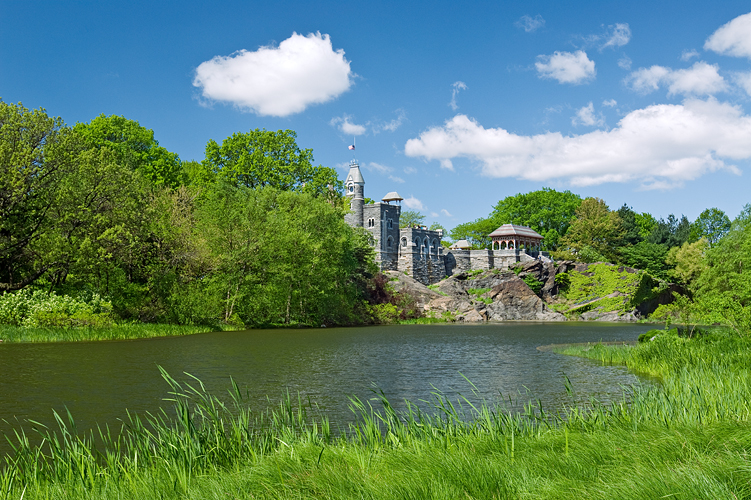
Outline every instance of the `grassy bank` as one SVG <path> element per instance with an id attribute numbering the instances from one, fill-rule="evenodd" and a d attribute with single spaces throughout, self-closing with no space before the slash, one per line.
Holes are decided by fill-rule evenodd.
<path id="1" fill-rule="evenodd" d="M 226 406 L 204 391 L 199 381 L 179 384 L 166 374 L 177 411 L 139 418 L 132 416 L 117 439 L 102 431 L 96 434 L 101 444 L 95 447 L 93 437 L 77 437 L 67 417 L 60 417 L 61 431 L 40 430 L 45 436 L 45 447 L 33 447 L 22 433 L 12 439 L 18 448 L 0 477 L 0 498 L 480 498 L 751 498 L 751 341 L 716 332 L 693 340 L 665 334 L 633 348 L 616 348 L 627 366 L 662 377 L 662 385 L 637 388 L 624 401 L 608 406 L 593 404 L 557 415 L 479 407 L 437 399 L 430 414 L 414 409 L 398 415 L 383 398 L 377 412 L 359 400 L 352 403 L 359 420 L 345 435 L 335 435 L 325 417 L 306 413 L 306 403 L 284 399 L 277 410 L 258 416 L 247 410 L 246 397 L 236 386 L 231 390 L 233 404 Z M 599 347 L 582 352 L 597 359 Z"/>
<path id="2" fill-rule="evenodd" d="M 4 343 L 31 342 L 63 342 L 136 339 L 187 335 L 215 331 L 215 327 L 199 326 L 134 323 L 129 324 L 95 327 L 78 327 L 74 328 L 54 327 L 23 327 L 7 325 L 0 325 L 0 340 Z"/>

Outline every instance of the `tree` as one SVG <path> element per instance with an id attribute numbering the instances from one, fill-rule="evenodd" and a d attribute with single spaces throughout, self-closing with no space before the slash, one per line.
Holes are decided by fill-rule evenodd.
<path id="1" fill-rule="evenodd" d="M 437 222 L 433 222 L 429 227 L 429 230 L 433 231 L 437 231 L 439 230 L 443 232 L 445 235 L 446 231 L 446 230 L 441 224 Z"/>
<path id="2" fill-rule="evenodd" d="M 41 237 L 51 228 L 49 215 L 58 199 L 58 194 L 62 180 L 72 171 L 79 148 L 75 137 L 60 118 L 49 117 L 43 109 L 30 111 L 20 104 L 7 104 L 0 100 L 0 291 L 18 290 L 32 283 L 57 264 L 44 256 L 44 249 L 40 244 Z"/>
<path id="3" fill-rule="evenodd" d="M 550 188 L 544 188 L 537 191 L 507 197 L 497 203 L 489 218 L 493 221 L 491 232 L 501 225 L 509 223 L 528 226 L 543 236 L 545 247 L 552 249 L 557 249 L 559 242 L 559 238 L 565 235 L 568 230 L 571 219 L 582 202 L 581 197 L 569 191 L 559 192 Z"/>
<path id="4" fill-rule="evenodd" d="M 154 137 L 154 132 L 140 125 L 137 121 L 129 120 L 122 116 L 113 115 L 109 116 L 103 114 L 92 120 L 89 124 L 79 123 L 74 126 L 74 130 L 84 138 L 89 148 L 97 148 L 108 147 L 116 153 L 118 162 L 140 172 L 155 185 L 175 188 L 183 182 L 183 171 L 179 156 L 161 147 Z"/>
<path id="5" fill-rule="evenodd" d="M 723 211 L 716 208 L 710 208 L 703 211 L 690 227 L 690 240 L 695 241 L 701 238 L 705 238 L 710 247 L 718 242 L 731 228 L 731 221 Z"/>
<path id="6" fill-rule="evenodd" d="M 567 233 L 561 240 L 561 245 L 568 247 L 577 255 L 581 255 L 588 247 L 592 249 L 595 255 L 600 255 L 612 262 L 617 261 L 617 243 L 622 240 L 624 232 L 620 218 L 617 212 L 611 212 L 605 202 L 598 198 L 586 198 L 576 210 L 575 216 L 571 223 Z"/>
<path id="7" fill-rule="evenodd" d="M 621 253 L 623 262 L 631 267 L 644 270 L 656 277 L 666 279 L 668 267 L 665 260 L 668 253 L 668 249 L 665 245 L 640 241 L 639 243 L 621 248 Z"/>
<path id="8" fill-rule="evenodd" d="M 566 234 L 570 221 L 581 202 L 581 197 L 568 191 L 559 192 L 548 187 L 541 190 L 507 197 L 498 202 L 489 216 L 456 226 L 451 232 L 451 238 L 456 241 L 466 239 L 476 248 L 490 248 L 491 242 L 488 235 L 500 226 L 508 223 L 528 226 L 543 236 L 545 248 L 555 249 L 559 246 L 560 237 Z"/>
<path id="9" fill-rule="evenodd" d="M 666 263 L 675 268 L 669 271 L 669 275 L 676 279 L 691 290 L 695 289 L 695 282 L 707 266 L 705 256 L 706 251 L 709 247 L 707 239 L 702 238 L 692 243 L 686 242 L 680 247 L 674 247 L 669 250 L 665 259 Z"/>
<path id="10" fill-rule="evenodd" d="M 418 226 L 422 225 L 424 220 L 426 216 L 417 211 L 410 210 L 406 210 L 401 212 L 400 217 L 400 228 L 405 228 L 414 226 Z"/>
<path id="11" fill-rule="evenodd" d="M 243 186 L 253 189 L 269 187 L 285 191 L 307 192 L 315 196 L 334 197 L 342 197 L 343 186 L 334 169 L 321 166 L 314 167 L 312 149 L 300 149 L 296 142 L 296 133 L 291 130 L 268 131 L 256 129 L 245 133 L 236 133 L 224 140 L 220 146 L 212 139 L 206 144 L 204 166 L 217 177 L 225 179 L 234 185 Z"/>
<path id="12" fill-rule="evenodd" d="M 641 234 L 640 227 L 637 221 L 638 214 L 631 209 L 628 205 L 624 204 L 617 212 L 621 219 L 624 230 L 624 236 L 622 244 L 625 245 L 635 245 L 644 239 Z"/>
<path id="13" fill-rule="evenodd" d="M 685 242 L 689 240 L 690 224 L 685 214 L 679 220 L 671 213 L 666 220 L 661 218 L 655 225 L 646 240 L 650 243 L 661 244 L 665 245 L 669 248 L 680 246 Z"/>

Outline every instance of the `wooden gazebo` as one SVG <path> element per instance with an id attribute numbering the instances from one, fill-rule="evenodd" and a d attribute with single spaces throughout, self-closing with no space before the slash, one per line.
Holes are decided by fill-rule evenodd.
<path id="1" fill-rule="evenodd" d="M 489 235 L 492 240 L 492 250 L 509 250 L 513 249 L 540 250 L 542 247 L 543 237 L 529 227 L 510 224 L 504 224 L 498 228 Z"/>

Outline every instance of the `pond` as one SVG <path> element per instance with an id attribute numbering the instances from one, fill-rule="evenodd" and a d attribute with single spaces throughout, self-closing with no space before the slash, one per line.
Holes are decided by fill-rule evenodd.
<path id="1" fill-rule="evenodd" d="M 460 394 L 474 398 L 469 379 L 490 403 L 511 399 L 523 402 L 540 400 L 547 412 L 572 403 L 564 385 L 564 375 L 569 378 L 580 401 L 592 396 L 604 402 L 622 398 L 623 387 L 640 382 L 623 367 L 599 366 L 596 362 L 537 350 L 538 345 L 635 339 L 653 326 L 640 324 L 510 322 L 478 325 L 439 324 L 318 329 L 285 329 L 218 332 L 181 337 L 128 341 L 40 344 L 0 344 L 0 431 L 7 433 L 19 418 L 51 422 L 51 409 L 71 411 L 80 429 L 89 428 L 96 422 L 114 424 L 128 411 L 145 413 L 170 404 L 163 401 L 169 390 L 158 369 L 160 365 L 178 380 L 186 380 L 185 371 L 201 379 L 212 393 L 225 395 L 230 386 L 230 376 L 253 396 L 253 404 L 258 410 L 277 403 L 285 392 L 314 401 L 336 426 L 343 427 L 353 419 L 348 398 L 354 395 L 364 400 L 374 397 L 372 388 L 377 385 L 396 407 L 402 407 L 405 399 L 416 402 L 430 398 L 435 390 L 455 400 Z M 3 439 L 0 454 L 8 448 Z"/>

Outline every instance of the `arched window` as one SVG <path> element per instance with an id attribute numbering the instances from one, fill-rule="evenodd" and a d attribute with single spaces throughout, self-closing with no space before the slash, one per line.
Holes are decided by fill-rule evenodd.
<path id="1" fill-rule="evenodd" d="M 406 247 L 407 245 L 407 241 L 406 237 L 402 237 L 404 238 L 401 238 L 401 245 L 402 247 Z"/>
<path id="2" fill-rule="evenodd" d="M 387 240 L 387 248 L 392 248 L 393 243 L 393 239 L 390 235 Z"/>
<path id="3" fill-rule="evenodd" d="M 388 219 L 388 226 L 387 226 L 390 230 L 393 226 L 393 221 L 392 219 Z"/>
<path id="4" fill-rule="evenodd" d="M 369 218 L 368 221 L 368 227 L 373 227 L 375 226 L 375 222 L 374 218 Z"/>
<path id="5" fill-rule="evenodd" d="M 351 185 L 349 187 L 349 192 L 354 192 L 354 187 L 355 186 Z"/>

